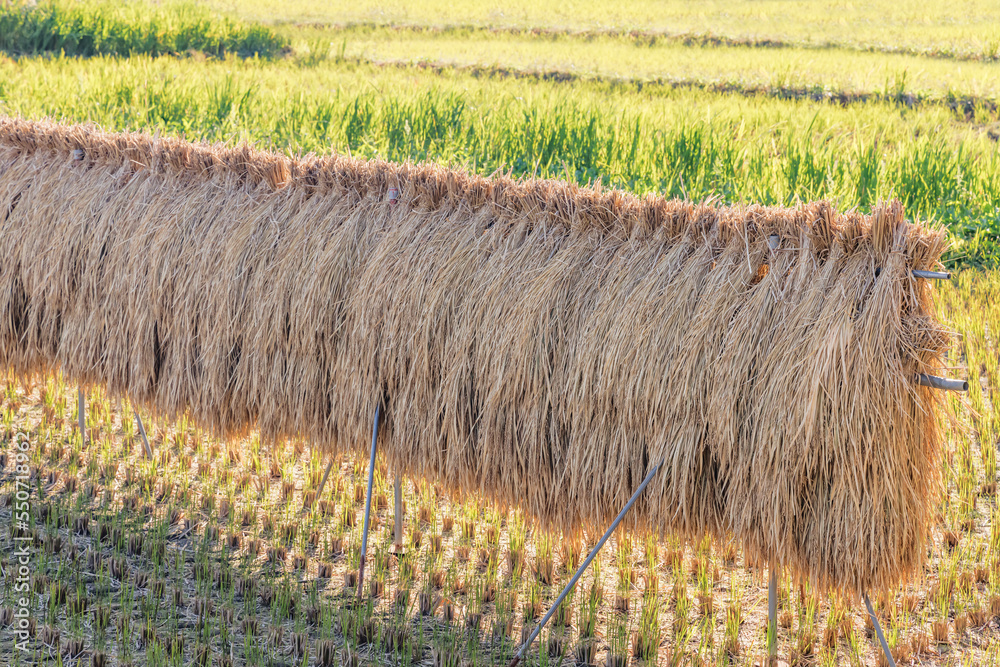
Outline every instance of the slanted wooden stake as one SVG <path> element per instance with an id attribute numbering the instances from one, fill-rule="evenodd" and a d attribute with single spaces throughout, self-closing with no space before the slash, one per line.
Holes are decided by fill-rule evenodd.
<path id="1" fill-rule="evenodd" d="M 645 488 L 662 465 L 662 460 L 652 468 L 607 530 L 564 588 L 551 607 L 521 646 L 509 664 L 509 667 L 515 667 L 519 663 L 530 646 L 567 596 L 573 589 L 580 578 L 632 506 Z"/>
<path id="2" fill-rule="evenodd" d="M 357 590 L 357 596 L 360 598 L 362 594 L 364 573 L 367 548 L 367 540 L 370 522 L 370 513 L 372 494 L 377 441 L 380 411 L 380 407 L 377 404 L 374 419 L 372 441 L 371 446 L 364 520 Z"/>
<path id="3" fill-rule="evenodd" d="M 888 667 L 897 667 L 874 610 L 867 593 L 863 593 L 863 598 L 869 615 L 873 624 L 877 636 L 881 644 L 887 663 Z"/>
<path id="4" fill-rule="evenodd" d="M 134 410 L 134 415 L 141 438 L 144 445 L 144 451 L 147 458 L 151 460 L 153 457 L 153 453 L 141 418 L 137 410 Z"/>
<path id="5" fill-rule="evenodd" d="M 318 506 L 321 496 L 329 475 L 331 471 L 334 464 L 334 461 L 331 459 L 325 471 L 317 490 L 315 502 L 313 503 L 313 507 Z"/>

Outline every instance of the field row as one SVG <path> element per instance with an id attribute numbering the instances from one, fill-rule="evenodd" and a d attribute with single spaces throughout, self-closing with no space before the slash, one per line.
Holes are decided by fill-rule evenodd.
<path id="1" fill-rule="evenodd" d="M 835 98 L 878 97 L 903 101 L 958 98 L 995 104 L 998 92 L 1000 40 L 995 54 L 979 53 L 973 61 L 962 61 L 970 54 L 920 54 L 904 43 L 882 47 L 791 42 L 767 37 L 738 39 L 706 33 L 661 35 L 655 32 L 580 32 L 550 29 L 525 30 L 495 27 L 356 24 L 340 27 L 285 25 L 276 30 L 177 0 L 162 3 L 48 0 L 37 5 L 18 3 L 0 6 L 0 51 L 13 55 L 52 53 L 74 56 L 202 53 L 217 57 L 229 54 L 275 58 L 287 55 L 293 43 L 301 62 L 315 62 L 332 56 L 395 63 L 433 62 L 442 65 L 542 72 L 555 76 L 586 76 L 637 82 L 664 81 L 733 89 L 802 90 L 825 93 Z"/>
<path id="2" fill-rule="evenodd" d="M 971 54 L 915 51 L 908 43 L 878 46 L 849 43 L 843 45 L 788 41 L 765 36 L 736 38 L 710 34 L 659 34 L 654 31 L 576 31 L 547 28 L 530 29 L 412 24 L 381 26 L 376 22 L 335 27 L 309 25 L 281 26 L 277 32 L 263 24 L 243 21 L 201 6 L 173 0 L 160 4 L 141 2 L 122 4 L 98 0 L 83 1 L 51 0 L 35 5 L 18 2 L 0 7 L 0 51 L 15 55 L 62 53 L 71 56 L 204 53 L 213 56 L 232 54 L 273 58 L 288 54 L 291 42 L 314 59 L 335 49 L 338 55 L 375 61 L 420 62 L 565 73 L 635 81 L 678 80 L 752 88 L 813 89 L 848 95 L 936 98 L 959 97 L 996 99 L 1000 40 L 994 52 Z"/>
<path id="3" fill-rule="evenodd" d="M 722 2 L 689 3 L 682 0 L 641 0 L 623 5 L 587 0 L 565 4 L 514 0 L 498 5 L 469 1 L 420 0 L 413 2 L 386 0 L 335 1 L 318 4 L 304 0 L 291 0 L 281 4 L 280 12 L 263 0 L 207 0 L 206 5 L 249 19 L 276 24 L 323 25 L 367 24 L 430 27 L 450 26 L 585 32 L 632 32 L 695 35 L 750 42 L 775 41 L 822 46 L 837 45 L 861 49 L 909 50 L 913 52 L 952 56 L 996 58 L 1000 51 L 1000 12 L 991 0 L 933 0 L 915 5 L 884 0 L 862 3 L 839 0 L 729 0 Z"/>
<path id="4" fill-rule="evenodd" d="M 901 83 L 878 90 L 850 90 L 819 84 L 794 83 L 788 78 L 779 76 L 741 79 L 715 79 L 663 76 L 638 78 L 577 71 L 574 66 L 567 69 L 543 69 L 533 65 L 526 67 L 421 58 L 382 59 L 353 54 L 354 48 L 314 40 L 296 53 L 296 61 L 309 67 L 327 61 L 382 68 L 414 69 L 438 73 L 464 74 L 477 79 L 514 79 L 555 82 L 570 86 L 581 83 L 616 92 L 632 91 L 654 96 L 673 90 L 686 90 L 737 96 L 774 98 L 781 100 L 805 100 L 844 106 L 852 106 L 878 103 L 909 109 L 936 107 L 946 108 L 954 114 L 956 120 L 973 123 L 992 139 L 1000 138 L 1000 104 L 993 98 L 947 91 L 943 96 L 932 93 L 917 93 L 906 88 L 904 71 Z"/>
<path id="5" fill-rule="evenodd" d="M 783 48 L 760 48 L 754 44 L 705 44 L 690 40 L 654 40 L 632 37 L 599 36 L 583 39 L 571 34 L 510 33 L 485 30 L 417 30 L 361 26 L 334 30 L 301 27 L 285 32 L 297 47 L 370 60 L 417 63 L 426 61 L 457 66 L 505 67 L 513 69 L 585 75 L 640 81 L 680 79 L 711 84 L 729 83 L 750 87 L 819 89 L 847 94 L 878 94 L 900 98 L 906 95 L 941 99 L 950 96 L 968 96 L 995 100 L 1000 92 L 1000 64 L 989 62 L 971 62 L 835 48 L 790 46 Z"/>

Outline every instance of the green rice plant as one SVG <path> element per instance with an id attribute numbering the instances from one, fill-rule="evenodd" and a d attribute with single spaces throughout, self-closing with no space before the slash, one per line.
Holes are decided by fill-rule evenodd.
<path id="1" fill-rule="evenodd" d="M 712 614 L 708 614 L 698 621 L 697 628 L 700 633 L 698 641 L 698 657 L 701 661 L 706 662 L 710 661 L 714 656 L 715 639 L 714 630 L 714 618 Z"/>
<path id="2" fill-rule="evenodd" d="M 526 627 L 530 629 L 531 624 L 540 617 L 542 610 L 542 593 L 540 584 L 537 582 L 531 582 L 528 586 L 526 599 L 522 609 L 522 629 Z"/>
<path id="3" fill-rule="evenodd" d="M 607 650 L 607 667 L 623 667 L 627 664 L 630 632 L 630 620 L 627 615 L 613 614 L 609 620 L 606 634 Z"/>
<path id="4" fill-rule="evenodd" d="M 744 612 L 743 605 L 744 591 L 743 584 L 731 573 L 730 580 L 731 597 L 726 612 L 722 652 L 727 659 L 735 659 L 740 655 L 742 648 L 739 638 L 740 629 L 744 621 Z"/>
<path id="5" fill-rule="evenodd" d="M 517 511 L 513 511 L 508 525 L 509 535 L 508 550 L 507 554 L 508 572 L 514 585 L 518 585 L 521 579 L 525 557 L 525 548 L 527 537 L 526 526 L 522 515 Z"/>
<path id="6" fill-rule="evenodd" d="M 592 561 L 591 572 L 593 577 L 591 585 L 584 595 L 580 596 L 580 608 L 578 612 L 578 631 L 581 642 L 595 638 L 597 633 L 599 618 L 598 613 L 603 602 L 603 585 L 601 579 L 602 566 L 600 557 Z"/>
<path id="7" fill-rule="evenodd" d="M 633 544 L 630 537 L 624 535 L 621 532 L 616 539 L 616 546 L 615 557 L 617 573 L 617 590 L 619 596 L 628 597 L 635 582 L 635 574 L 633 570 L 632 554 Z"/>
<path id="8" fill-rule="evenodd" d="M 817 655 L 817 664 L 821 667 L 835 667 L 838 663 L 838 654 L 837 649 L 824 646 L 820 650 Z"/>
<path id="9" fill-rule="evenodd" d="M 18 54 L 52 52 L 75 56 L 181 53 L 196 51 L 220 57 L 230 53 L 246 56 L 258 55 L 265 57 L 280 55 L 288 42 L 269 28 L 240 21 L 213 12 L 191 2 L 173 1 L 163 3 L 143 2 L 115 3 L 102 0 L 75 2 L 68 0 L 45 0 L 36 4 L 19 0 L 0 6 L 0 50 Z"/>
<path id="10" fill-rule="evenodd" d="M 687 637 L 689 633 L 689 617 L 691 606 L 691 600 L 687 592 L 687 578 L 681 567 L 678 565 L 673 568 L 673 579 L 672 596 L 674 604 L 674 610 L 673 633 L 676 643 L 681 644 L 681 639 Z"/>
<path id="11" fill-rule="evenodd" d="M 633 655 L 640 660 L 649 661 L 655 661 L 658 652 L 661 636 L 659 600 L 658 595 L 658 578 L 654 575 L 648 578 L 642 600 L 642 607 L 637 627 L 632 640 Z"/>
<path id="12" fill-rule="evenodd" d="M 483 535 L 484 543 L 490 550 L 498 552 L 500 548 L 500 543 L 505 521 L 505 515 L 495 508 L 488 508 L 486 512 L 486 529 Z"/>
<path id="13" fill-rule="evenodd" d="M 817 599 L 808 589 L 808 585 L 804 584 L 800 589 L 798 617 L 798 624 L 792 642 L 790 653 L 790 663 L 795 664 L 803 660 L 813 659 L 817 646 L 817 637 L 818 603 Z"/>
<path id="14" fill-rule="evenodd" d="M 685 663 L 685 659 L 687 656 L 687 646 L 692 634 L 693 629 L 689 626 L 685 625 L 683 630 L 679 632 L 675 632 L 672 640 L 668 645 L 668 659 L 666 664 L 670 667 L 682 667 Z"/>
<path id="15" fill-rule="evenodd" d="M 495 619 L 493 629 L 493 641 L 499 641 L 502 645 L 512 636 L 516 612 L 516 608 L 518 597 L 518 589 L 511 587 L 501 587 L 497 593 L 495 605 Z"/>
<path id="16" fill-rule="evenodd" d="M 567 595 L 557 608 L 552 620 L 553 628 L 569 628 L 573 623 L 573 604 L 576 591 L 575 586 Z"/>
<path id="17" fill-rule="evenodd" d="M 933 640 L 938 644 L 949 644 L 949 620 L 952 604 L 953 579 L 946 576 L 939 584 L 937 591 L 933 598 L 933 607 L 935 611 L 935 618 L 931 624 Z"/>
<path id="18" fill-rule="evenodd" d="M 555 569 L 553 555 L 553 540 L 551 535 L 546 531 L 538 531 L 536 534 L 536 549 L 535 562 L 533 569 L 535 578 L 542 584 L 546 586 L 552 585 L 554 581 Z"/>
<path id="19" fill-rule="evenodd" d="M 3 437 L 7 440 L 12 440 L 14 435 L 14 411 L 6 404 L 0 412 L 0 423 L 2 423 L 3 429 Z"/>
<path id="20" fill-rule="evenodd" d="M 698 566 L 696 567 L 697 593 L 700 614 L 706 619 L 713 618 L 715 610 L 713 590 L 714 584 L 713 575 L 707 555 L 703 552 L 699 555 Z"/>

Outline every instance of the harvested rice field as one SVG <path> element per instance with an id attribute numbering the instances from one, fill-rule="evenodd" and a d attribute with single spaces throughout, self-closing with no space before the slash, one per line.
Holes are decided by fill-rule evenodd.
<path id="1" fill-rule="evenodd" d="M 524 665 L 889 665 L 862 594 L 867 593 L 895 665 L 1000 666 L 1000 407 L 1000 46 L 1000 12 L 988 1 L 932 2 L 917 12 L 898 3 L 762 2 L 575 4 L 395 3 L 14 1 L 0 7 L 0 656 L 10 665 L 422 665 L 438 667 L 508 666 L 551 607 L 554 613 L 520 659 Z M 916 373 L 967 380 L 967 392 L 917 388 Z M 776 658 L 769 655 L 768 588 L 777 570 Z M 640 500 L 599 552 L 601 534 L 634 491 Z M 374 406 L 382 427 L 374 467 L 368 468 Z M 553 605 L 586 557 L 597 555 L 560 605 Z M 913 278 L 911 269 L 950 270 L 951 280 Z"/>
<path id="2" fill-rule="evenodd" d="M 147 459 L 130 405 L 91 388 L 86 405 L 87 446 L 79 438 L 76 388 L 57 375 L 3 383 L 3 483 L 4 658 L 14 664 L 82 660 L 99 664 L 507 664 L 524 632 L 546 609 L 597 536 L 546 533 L 523 516 L 472 497 L 454 498 L 433 483 L 403 479 L 403 543 L 395 544 L 393 472 L 380 463 L 375 469 L 369 563 L 361 603 L 355 599 L 367 472 L 364 458 L 338 459 L 321 497 L 316 494 L 327 460 L 306 442 L 217 441 L 184 419 L 168 424 L 141 412 L 154 457 Z M 996 497 L 998 413 L 993 409 L 1000 342 L 991 333 L 1000 323 L 1000 274 L 968 271 L 937 291 L 945 321 L 966 335 L 948 353 L 948 359 L 971 379 L 968 399 L 950 400 L 942 474 L 947 490 L 940 499 L 925 566 L 902 588 L 872 594 L 898 664 L 1000 665 L 1000 518 Z M 529 664 L 760 664 L 766 659 L 767 573 L 749 563 L 731 540 L 685 544 L 670 535 L 641 538 L 618 532 L 540 637 L 540 651 L 529 656 Z M 864 665 L 880 663 L 869 622 L 858 600 L 820 594 L 785 577 L 779 579 L 779 657 L 791 664 Z M 11 627 L 18 541 L 23 533 L 30 537 L 34 646 L 30 657 L 19 657 Z M 14 518 L 15 474 L 19 465 L 27 466 L 33 519 L 23 532 Z"/>

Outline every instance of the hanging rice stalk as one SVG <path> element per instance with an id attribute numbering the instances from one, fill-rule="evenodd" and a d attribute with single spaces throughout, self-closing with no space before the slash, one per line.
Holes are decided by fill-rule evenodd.
<path id="1" fill-rule="evenodd" d="M 936 268 L 944 233 L 907 222 L 898 203 L 877 208 L 872 215 L 838 213 L 822 202 L 798 208 L 714 207 L 543 181 L 477 177 L 435 166 L 394 164 L 335 156 L 295 160 L 243 146 L 229 149 L 137 134 L 105 134 L 89 127 L 0 119 L 0 365 L 24 375 L 57 369 L 83 384 L 101 384 L 167 417 L 187 412 L 198 422 L 232 438 L 258 428 L 268 437 L 299 436 L 331 451 L 367 452 L 373 407 L 382 405 L 379 448 L 394 469 L 524 508 L 545 524 L 565 529 L 601 528 L 612 519 L 654 464 L 665 463 L 625 522 L 633 529 L 737 536 L 752 560 L 780 563 L 820 588 L 881 589 L 901 580 L 922 559 L 938 477 L 939 438 L 934 424 L 934 389 L 918 385 L 917 374 L 937 372 L 949 335 L 934 318 L 929 284 L 910 270 Z"/>

